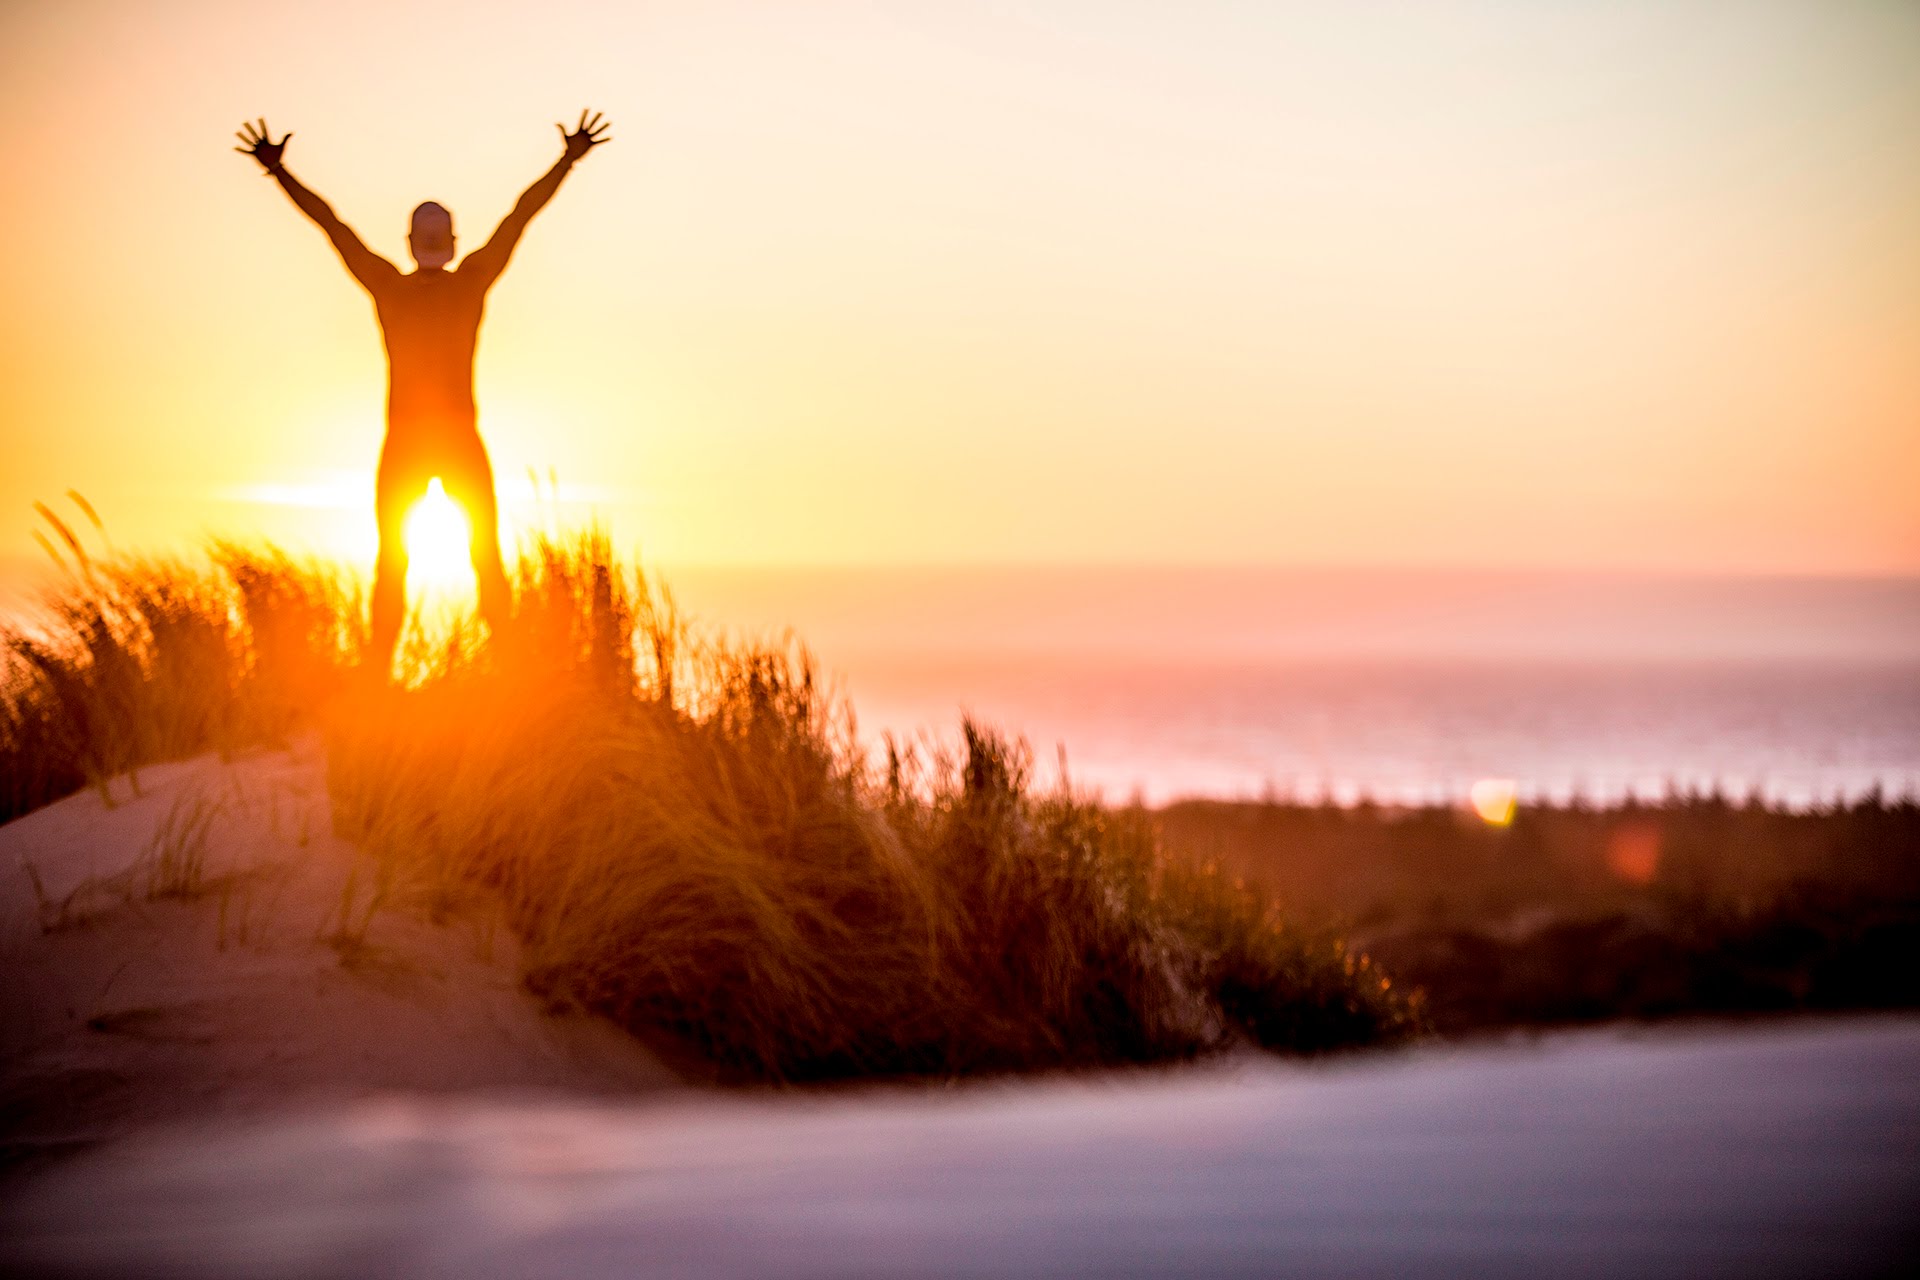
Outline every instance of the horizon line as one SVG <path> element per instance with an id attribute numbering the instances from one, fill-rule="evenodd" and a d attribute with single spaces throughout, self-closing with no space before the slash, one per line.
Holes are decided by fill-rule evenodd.
<path id="1" fill-rule="evenodd" d="M 1074 558 L 974 560 L 964 559 L 744 559 L 652 558 L 630 540 L 624 548 L 616 541 L 615 551 L 643 570 L 700 573 L 864 573 L 948 572 L 959 573 L 1281 573 L 1310 575 L 1542 578 L 1678 581 L 1846 583 L 1920 586 L 1920 565 L 1889 569 L 1811 569 L 1590 564 L 1548 565 L 1520 562 L 1486 563 L 1371 560 L 1227 559 L 1134 560 Z M 146 550 L 130 547 L 105 547 L 106 555 L 191 554 L 232 535 L 203 532 L 190 538 L 169 539 Z M 59 567 L 35 550 L 0 552 L 0 577 L 17 570 L 59 573 Z M 344 563 L 355 559 L 262 537 L 256 541 L 297 557 Z"/>

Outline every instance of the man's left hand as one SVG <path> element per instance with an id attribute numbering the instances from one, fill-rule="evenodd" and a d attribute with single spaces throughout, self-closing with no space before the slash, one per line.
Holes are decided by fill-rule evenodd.
<path id="1" fill-rule="evenodd" d="M 577 160 L 583 156 L 593 147 L 612 140 L 606 133 L 611 124 L 603 121 L 602 113 L 594 112 L 590 121 L 584 108 L 575 131 L 570 132 L 561 124 L 555 124 L 562 135 L 566 158 L 570 160 Z"/>

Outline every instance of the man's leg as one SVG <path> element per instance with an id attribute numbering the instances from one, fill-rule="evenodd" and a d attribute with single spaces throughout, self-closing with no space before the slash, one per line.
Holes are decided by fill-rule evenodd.
<path id="1" fill-rule="evenodd" d="M 485 448 L 476 435 L 470 449 L 462 449 L 458 456 L 449 457 L 440 473 L 445 492 L 466 512 L 470 536 L 470 558 L 475 574 L 480 611 L 495 639 L 503 635 L 511 619 L 511 591 L 504 569 L 499 542 L 497 503 L 492 470 Z"/>
<path id="2" fill-rule="evenodd" d="M 392 658 L 404 618 L 408 554 L 405 542 L 405 521 L 411 505 L 427 485 L 416 469 L 383 453 L 376 479 L 376 512 L 379 542 L 370 612 L 370 659 L 383 678 L 390 677 Z"/>

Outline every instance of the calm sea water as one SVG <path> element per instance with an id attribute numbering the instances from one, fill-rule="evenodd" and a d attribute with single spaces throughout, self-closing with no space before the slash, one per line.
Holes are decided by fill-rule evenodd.
<path id="1" fill-rule="evenodd" d="M 952 747 L 963 712 L 1030 742 L 1041 782 L 1057 778 L 1062 749 L 1072 783 L 1112 799 L 1284 795 L 1407 802 L 1456 801 L 1480 778 L 1512 779 L 1523 798 L 1654 796 L 1673 788 L 1713 788 L 1804 806 L 1871 791 L 1920 796 L 1920 579 L 1727 578 L 1416 571 L 1110 567 L 1058 568 L 671 569 L 665 576 L 682 608 L 705 626 L 747 636 L 793 632 L 841 682 L 870 744 L 885 734 Z M 0 615 L 25 594 L 0 572 Z"/>
<path id="2" fill-rule="evenodd" d="M 1306 659 L 1210 666 L 1062 658 L 939 660 L 910 656 L 862 662 L 848 679 L 864 732 L 909 735 L 919 726 L 940 726 L 948 740 L 960 710 L 1028 738 L 1042 779 L 1056 775 L 1062 749 L 1070 780 L 1120 799 L 1137 793 L 1152 803 L 1183 795 L 1245 796 L 1278 794 L 1352 802 L 1364 796 L 1406 803 L 1453 801 L 1481 778 L 1514 779 L 1523 798 L 1657 796 L 1670 789 L 1715 787 L 1801 806 L 1877 787 L 1894 794 L 1920 794 L 1920 668 L 1807 663 L 1622 665 Z"/>
<path id="3" fill-rule="evenodd" d="M 1920 584 L 1909 580 L 1723 579 L 1242 569 L 962 570 L 679 573 L 672 579 L 681 602 L 703 619 L 751 634 L 791 628 L 842 681 L 869 741 L 885 733 L 952 744 L 963 712 L 1029 740 L 1040 779 L 1056 777 L 1061 750 L 1074 785 L 1155 802 L 1186 795 L 1454 801 L 1480 778 L 1514 779 L 1523 797 L 1606 799 L 1712 786 L 1801 806 L 1865 793 L 1920 794 Z"/>

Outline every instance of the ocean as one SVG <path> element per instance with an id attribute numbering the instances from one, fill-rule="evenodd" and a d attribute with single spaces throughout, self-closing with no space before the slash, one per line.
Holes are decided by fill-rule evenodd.
<path id="1" fill-rule="evenodd" d="M 1802 807 L 1881 793 L 1920 797 L 1920 582 L 1907 579 L 1768 579 L 1247 568 L 677 570 L 666 577 L 683 609 L 710 626 L 744 636 L 795 635 L 853 704 L 861 737 L 876 748 L 886 734 L 929 750 L 952 749 L 963 713 L 1030 744 L 1036 779 L 1059 778 L 1112 800 L 1274 796 L 1395 803 L 1453 803 L 1480 779 L 1511 780 L 1522 799 L 1606 801 L 1700 789 Z"/>
<path id="2" fill-rule="evenodd" d="M 701 630 L 764 639 L 792 635 L 852 705 L 863 741 L 878 755 L 886 734 L 926 751 L 954 749 L 964 714 L 1027 743 L 1042 786 L 1065 775 L 1076 790 L 1154 804 L 1191 796 L 1451 804 L 1482 779 L 1510 780 L 1521 800 L 1613 800 L 1703 789 L 1801 807 L 1882 794 L 1920 797 L 1920 579 L 1225 567 L 967 567 L 723 568 L 676 566 L 654 574 Z M 30 596 L 26 571 L 0 572 L 0 616 L 18 616 Z"/>

